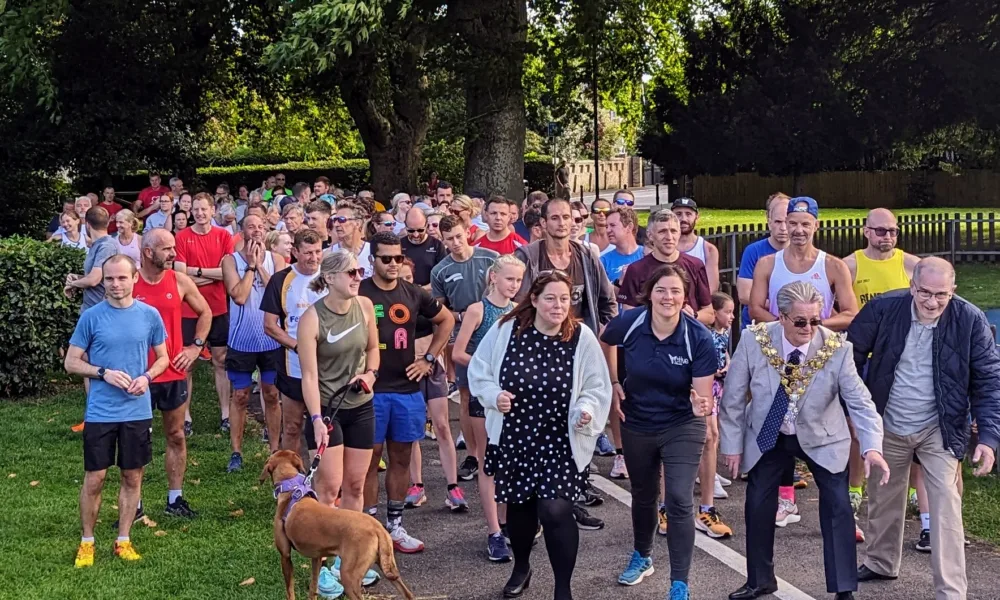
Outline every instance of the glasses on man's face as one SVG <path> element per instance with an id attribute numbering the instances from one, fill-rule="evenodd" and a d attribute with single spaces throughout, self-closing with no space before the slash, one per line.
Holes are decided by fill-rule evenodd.
<path id="1" fill-rule="evenodd" d="M 331 218 L 335 223 L 344 224 L 350 221 L 357 220 L 355 217 L 336 216 Z"/>
<path id="2" fill-rule="evenodd" d="M 428 227 L 432 229 L 436 229 L 439 228 L 439 223 L 430 223 L 429 222 Z"/>
<path id="3" fill-rule="evenodd" d="M 610 212 L 612 210 L 608 207 L 602 207 L 598 208 L 594 208 L 591 213 L 598 214 L 606 214 Z"/>
<path id="4" fill-rule="evenodd" d="M 820 326 L 822 322 L 819 318 L 808 319 L 802 318 L 790 320 L 795 327 L 800 329 L 804 329 L 808 326 L 815 328 Z"/>
<path id="5" fill-rule="evenodd" d="M 397 264 L 402 264 L 406 258 L 402 255 L 395 255 L 391 256 L 383 255 L 379 255 L 374 258 L 378 258 L 384 265 L 388 265 L 394 262 Z"/>
<path id="6" fill-rule="evenodd" d="M 425 232 L 425 228 L 407 228 L 406 230 L 408 234 L 423 233 Z"/>
<path id="7" fill-rule="evenodd" d="M 574 217 L 574 219 L 573 219 L 576 224 L 581 224 L 583 223 L 585 219 L 582 217 Z"/>
<path id="8" fill-rule="evenodd" d="M 380 222 L 380 225 L 384 227 L 394 227 L 395 223 L 395 221 L 390 220 L 388 221 L 384 221 Z"/>
<path id="9" fill-rule="evenodd" d="M 354 278 L 363 279 L 364 275 L 364 269 L 360 268 L 352 268 L 342 272 L 352 279 Z"/>
<path id="10" fill-rule="evenodd" d="M 942 303 L 950 299 L 953 293 L 949 292 L 934 292 L 919 287 L 916 294 L 919 299 L 925 301 L 929 300 L 933 298 L 936 302 Z"/>
<path id="11" fill-rule="evenodd" d="M 615 204 L 622 206 L 630 206 L 628 207 L 634 206 L 634 200 L 629 199 L 620 197 L 614 200 Z"/>
<path id="12" fill-rule="evenodd" d="M 879 237 L 884 237 L 887 235 L 890 237 L 897 237 L 899 233 L 899 228 L 872 227 L 868 227 L 866 228 L 873 232 Z"/>

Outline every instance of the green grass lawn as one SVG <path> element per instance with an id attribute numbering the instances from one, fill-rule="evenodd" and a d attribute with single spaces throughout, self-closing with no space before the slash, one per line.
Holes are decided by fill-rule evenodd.
<path id="1" fill-rule="evenodd" d="M 743 210 L 713 209 L 707 208 L 699 210 L 699 219 L 698 226 L 702 228 L 726 226 L 735 226 L 746 224 L 766 223 L 766 216 L 763 209 L 757 210 Z M 970 213 L 975 216 L 979 211 L 987 215 L 991 212 L 1000 212 L 995 208 L 976 208 L 946 209 L 931 208 L 927 209 L 904 209 L 892 211 L 898 216 L 909 215 L 942 214 L 952 214 L 956 212 L 963 214 Z M 863 218 L 867 215 L 868 209 L 826 209 L 820 208 L 820 217 L 821 221 Z M 648 219 L 648 212 L 644 211 L 639 214 L 640 223 L 645 225 Z"/>
<path id="2" fill-rule="evenodd" d="M 986 263 L 962 263 L 956 267 L 956 279 L 958 287 L 957 293 L 964 298 L 984 309 L 1000 307 L 1000 264 Z"/>

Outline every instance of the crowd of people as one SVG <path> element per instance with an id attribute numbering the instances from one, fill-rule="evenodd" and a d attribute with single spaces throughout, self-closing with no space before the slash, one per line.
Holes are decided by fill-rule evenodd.
<path id="1" fill-rule="evenodd" d="M 1000 360 L 983 312 L 955 295 L 954 269 L 940 258 L 919 259 L 896 248 L 899 230 L 891 211 L 873 209 L 863 230 L 868 245 L 842 260 L 814 247 L 820 208 L 813 198 L 774 194 L 765 204 L 769 235 L 743 251 L 733 299 L 721 290 L 719 249 L 697 233 L 699 206 L 681 197 L 640 224 L 627 189 L 585 204 L 531 191 L 521 205 L 499 195 L 455 194 L 451 184 L 437 180 L 426 196 L 394 195 L 386 208 L 369 193 L 338 190 L 324 177 L 288 188 L 280 173 L 253 190 L 241 185 L 233 198 L 227 185 L 191 195 L 176 176 L 164 187 L 157 174 L 128 209 L 106 188 L 99 203 L 86 195 L 66 204 L 50 228 L 53 242 L 88 250 L 83 273 L 66 277 L 66 294 L 83 290 L 81 316 L 67 353 L 66 369 L 84 377 L 88 400 L 82 428 L 86 475 L 80 501 L 83 533 L 75 566 L 93 565 L 95 523 L 106 470 L 116 463 L 122 471 L 116 556 L 139 561 L 128 530 L 143 513 L 140 481 L 150 458 L 152 410 L 161 410 L 167 443 L 168 515 L 196 518 L 183 493 L 186 439 L 193 432 L 191 371 L 199 356 L 212 362 L 221 430 L 231 437 L 230 473 L 243 469 L 244 426 L 253 389 L 259 390 L 269 449 L 324 450 L 312 483 L 321 503 L 378 516 L 379 471 L 385 468 L 385 525 L 398 552 L 419 553 L 426 545 L 403 527 L 404 514 L 436 496 L 456 514 L 469 511 L 461 484 L 475 480 L 484 516 L 487 560 L 514 563 L 503 596 L 519 597 L 532 581 L 531 548 L 544 535 L 558 600 L 570 600 L 580 532 L 605 526 L 585 509 L 603 502 L 588 482 L 594 454 L 614 457 L 609 477 L 631 480 L 633 548 L 617 582 L 636 586 L 653 572 L 652 549 L 655 532 L 668 538 L 670 600 L 685 600 L 697 531 L 718 539 L 734 534 L 716 507 L 734 478 L 746 478 L 747 582 L 729 598 L 747 600 L 776 591 L 773 556 L 774 529 L 798 522 L 796 459 L 805 462 L 819 488 L 827 589 L 839 600 L 852 598 L 859 582 L 898 577 L 908 488 L 919 508 L 923 532 L 916 548 L 931 551 L 937 598 L 965 598 L 964 537 L 961 515 L 961 461 L 968 450 L 980 476 L 991 471 L 1000 437 Z M 424 490 L 419 440 L 437 439 L 446 489 Z M 333 556 L 319 574 L 323 597 L 340 596 L 339 561 Z M 460 435 L 452 437 L 448 398 L 459 400 Z M 868 559 L 858 568 L 856 544 L 868 535 Z M 869 499 L 866 531 L 858 520 L 865 491 Z M 730 340 L 735 321 L 743 331 L 735 349 Z"/>

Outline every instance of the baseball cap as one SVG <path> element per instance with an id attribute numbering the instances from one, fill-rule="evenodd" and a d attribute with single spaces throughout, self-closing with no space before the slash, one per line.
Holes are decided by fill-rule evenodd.
<path id="1" fill-rule="evenodd" d="M 682 208 L 687 208 L 698 212 L 698 208 L 696 203 L 693 199 L 685 197 L 677 199 L 673 201 L 671 205 L 671 209 Z"/>
<path id="2" fill-rule="evenodd" d="M 818 219 L 819 210 L 817 201 L 811 197 L 803 196 L 792 198 L 789 202 L 787 212 L 787 214 L 806 212 Z"/>

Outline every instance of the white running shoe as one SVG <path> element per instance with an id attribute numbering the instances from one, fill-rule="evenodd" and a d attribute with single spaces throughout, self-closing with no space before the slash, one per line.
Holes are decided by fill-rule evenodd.
<path id="1" fill-rule="evenodd" d="M 722 476 L 717 473 L 715 477 L 717 483 L 724 487 L 728 487 L 732 485 L 732 481 Z"/>
<path id="2" fill-rule="evenodd" d="M 405 529 L 401 525 L 397 525 L 394 529 L 390 531 L 390 536 L 393 542 L 393 545 L 396 551 L 409 554 L 423 551 L 425 546 L 423 542 L 409 535 Z"/>
<path id="3" fill-rule="evenodd" d="M 713 499 L 727 499 L 729 496 L 728 492 L 724 489 L 720 481 L 717 478 L 714 482 Z"/>
<path id="4" fill-rule="evenodd" d="M 629 478 L 623 455 L 615 455 L 613 466 L 610 472 L 610 478 L 623 480 Z"/>
<path id="5" fill-rule="evenodd" d="M 795 504 L 785 499 L 779 499 L 779 506 L 777 511 L 775 524 L 779 527 L 784 527 L 789 524 L 797 523 L 801 521 L 798 508 Z"/>

